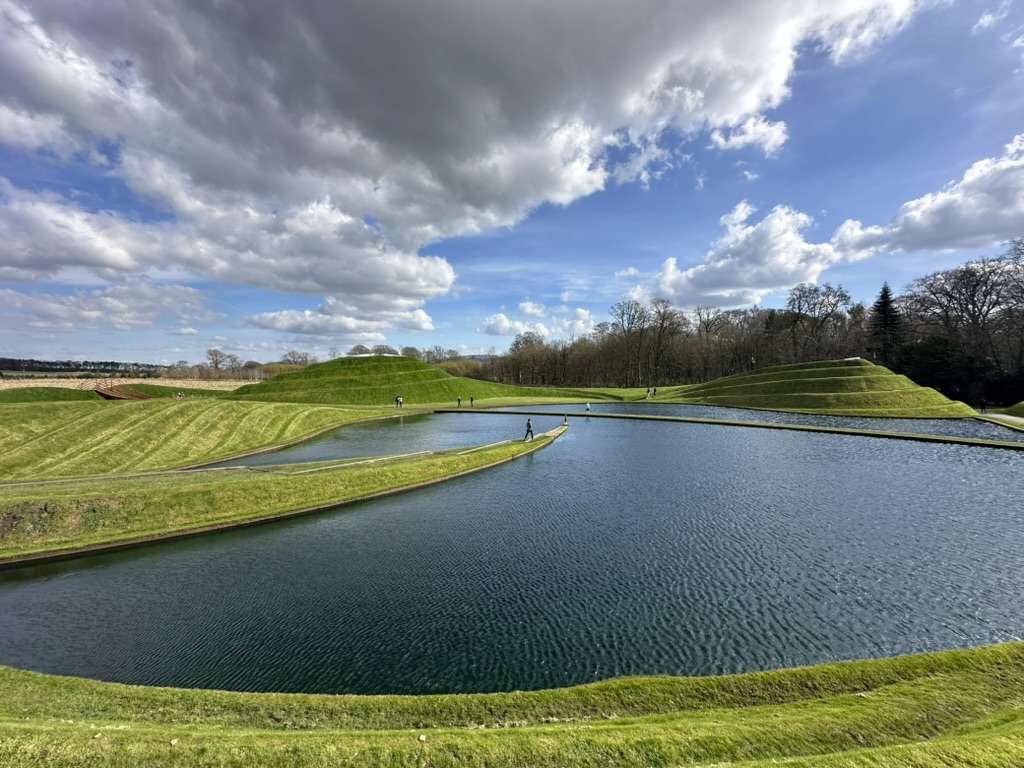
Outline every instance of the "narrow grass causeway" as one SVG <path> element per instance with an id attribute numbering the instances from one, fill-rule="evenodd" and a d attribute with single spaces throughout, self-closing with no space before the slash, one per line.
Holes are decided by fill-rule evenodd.
<path id="1" fill-rule="evenodd" d="M 1024 765 L 1024 643 L 969 650 L 733 676 L 701 678 L 626 678 L 559 690 L 469 695 L 377 696 L 239 693 L 135 687 L 0 668 L 0 764 L 7 766 L 251 766 L 679 766 L 684 765 L 937 767 L 942 766 L 1008 767 Z"/>
<path id="2" fill-rule="evenodd" d="M 932 388 L 921 387 L 908 378 L 859 358 L 854 358 L 766 368 L 722 378 L 702 384 L 659 390 L 657 401 L 704 404 L 745 408 L 804 412 L 835 415 L 890 417 L 942 418 L 959 418 L 975 416 L 975 411 L 964 403 L 951 400 Z"/>
<path id="3" fill-rule="evenodd" d="M 562 430 L 556 430 L 528 443 L 512 441 L 481 448 L 395 458 L 167 473 L 0 485 L 0 565 L 11 565 L 21 557 L 59 554 L 132 542 L 138 543 L 191 532 L 199 532 L 280 518 L 392 492 L 410 489 L 495 465 L 539 449 L 549 444 Z"/>
<path id="4" fill-rule="evenodd" d="M 0 410 L 0 477 L 5 480 L 102 474 L 188 466 L 292 442 L 334 426 L 392 414 L 382 409 L 315 407 L 300 405 L 238 402 L 198 398 L 189 400 L 158 399 L 134 402 L 55 402 L 5 405 Z"/>

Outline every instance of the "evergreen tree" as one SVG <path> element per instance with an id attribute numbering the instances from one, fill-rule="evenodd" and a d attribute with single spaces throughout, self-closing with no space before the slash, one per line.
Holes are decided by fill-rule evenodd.
<path id="1" fill-rule="evenodd" d="M 884 283 L 878 297 L 872 307 L 869 324 L 869 336 L 872 349 L 880 361 L 886 364 L 890 364 L 894 361 L 897 350 L 902 343 L 903 335 L 903 327 L 901 315 L 896 307 L 892 293 L 887 283 Z"/>

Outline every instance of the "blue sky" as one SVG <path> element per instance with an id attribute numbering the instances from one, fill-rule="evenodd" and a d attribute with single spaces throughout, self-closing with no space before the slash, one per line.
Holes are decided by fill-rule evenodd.
<path id="1" fill-rule="evenodd" d="M 919 275 L 1000 250 L 1000 243 L 1024 233 L 1024 3 L 884 0 L 694 3 L 687 13 L 654 0 L 626 19 L 586 2 L 523 9 L 446 1 L 420 22 L 397 2 L 315 18 L 252 2 L 241 21 L 225 12 L 159 3 L 141 13 L 98 2 L 92 15 L 49 2 L 0 4 L 0 288 L 1 356 L 157 361 L 199 360 L 208 346 L 220 346 L 248 359 L 271 360 L 290 347 L 323 354 L 357 343 L 454 347 L 467 352 L 504 349 L 518 330 L 535 329 L 553 339 L 586 333 L 624 296 L 668 298 L 680 307 L 781 305 L 790 286 L 802 280 L 839 283 L 868 303 L 884 280 L 899 288 Z M 319 33 L 330 46 L 309 43 Z"/>

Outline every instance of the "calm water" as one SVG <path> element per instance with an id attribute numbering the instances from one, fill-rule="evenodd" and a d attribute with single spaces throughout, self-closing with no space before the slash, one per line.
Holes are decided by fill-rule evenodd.
<path id="1" fill-rule="evenodd" d="M 794 424 L 941 435 L 1024 442 L 1024 432 L 976 419 L 894 419 L 867 417 L 850 417 L 765 411 L 715 406 L 641 402 L 615 403 L 591 403 L 591 411 L 599 413 L 629 413 Z M 527 410 L 550 411 L 562 414 L 585 413 L 584 405 L 532 405 Z"/>
<path id="2" fill-rule="evenodd" d="M 557 686 L 630 673 L 710 674 L 1011 640 L 1024 636 L 1024 509 L 1019 501 L 1024 455 L 1009 451 L 766 430 L 576 418 L 565 437 L 534 456 L 425 490 L 289 522 L 61 564 L 0 573 L 0 663 L 126 682 L 258 690 L 382 692 L 476 691 Z M 505 428 L 515 436 L 524 420 L 518 416 L 456 416 L 422 420 L 424 434 L 439 436 L 470 422 L 481 429 L 479 443 Z"/>

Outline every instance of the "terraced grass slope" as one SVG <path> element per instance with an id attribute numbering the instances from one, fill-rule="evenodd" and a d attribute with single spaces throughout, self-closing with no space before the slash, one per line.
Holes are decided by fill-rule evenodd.
<path id="1" fill-rule="evenodd" d="M 1021 402 L 1007 409 L 1006 412 L 1009 415 L 1024 418 L 1024 402 Z"/>
<path id="2" fill-rule="evenodd" d="M 607 392 L 599 394 L 582 390 L 524 387 L 518 387 L 453 376 L 445 371 L 410 358 L 391 356 L 343 358 L 309 366 L 300 371 L 281 375 L 260 383 L 239 388 L 229 395 L 230 399 L 335 404 L 392 405 L 396 396 L 403 395 L 406 407 L 429 405 L 453 405 L 460 396 L 467 407 L 470 396 L 479 401 L 503 399 L 528 398 L 532 400 L 555 399 L 612 398 Z"/>
<path id="3" fill-rule="evenodd" d="M 7 766 L 426 766 L 439 767 L 707 766 L 850 766 L 885 768 L 1011 768 L 1024 764 L 1024 643 L 970 650 L 723 677 L 695 678 L 626 678 L 559 690 L 469 695 L 397 696 L 346 696 L 250 693 L 135 687 L 0 668 L 0 764 Z"/>
<path id="4" fill-rule="evenodd" d="M 13 403 L 47 402 L 64 401 L 82 401 L 86 400 L 97 401 L 103 399 L 93 390 L 83 390 L 59 387 L 26 387 L 0 390 L 0 404 Z"/>
<path id="5" fill-rule="evenodd" d="M 158 399 L 132 402 L 62 402 L 0 405 L 0 480 L 85 475 L 170 468 L 211 461 L 249 451 L 288 443 L 333 426 L 390 413 L 382 410 L 236 402 L 217 399 L 172 400 Z"/>
<path id="6" fill-rule="evenodd" d="M 936 390 L 919 386 L 909 378 L 859 358 L 771 367 L 722 378 L 702 384 L 659 391 L 659 400 L 737 407 L 796 411 L 836 415 L 937 418 L 974 416 L 975 412 L 965 404 L 950 400 Z"/>

